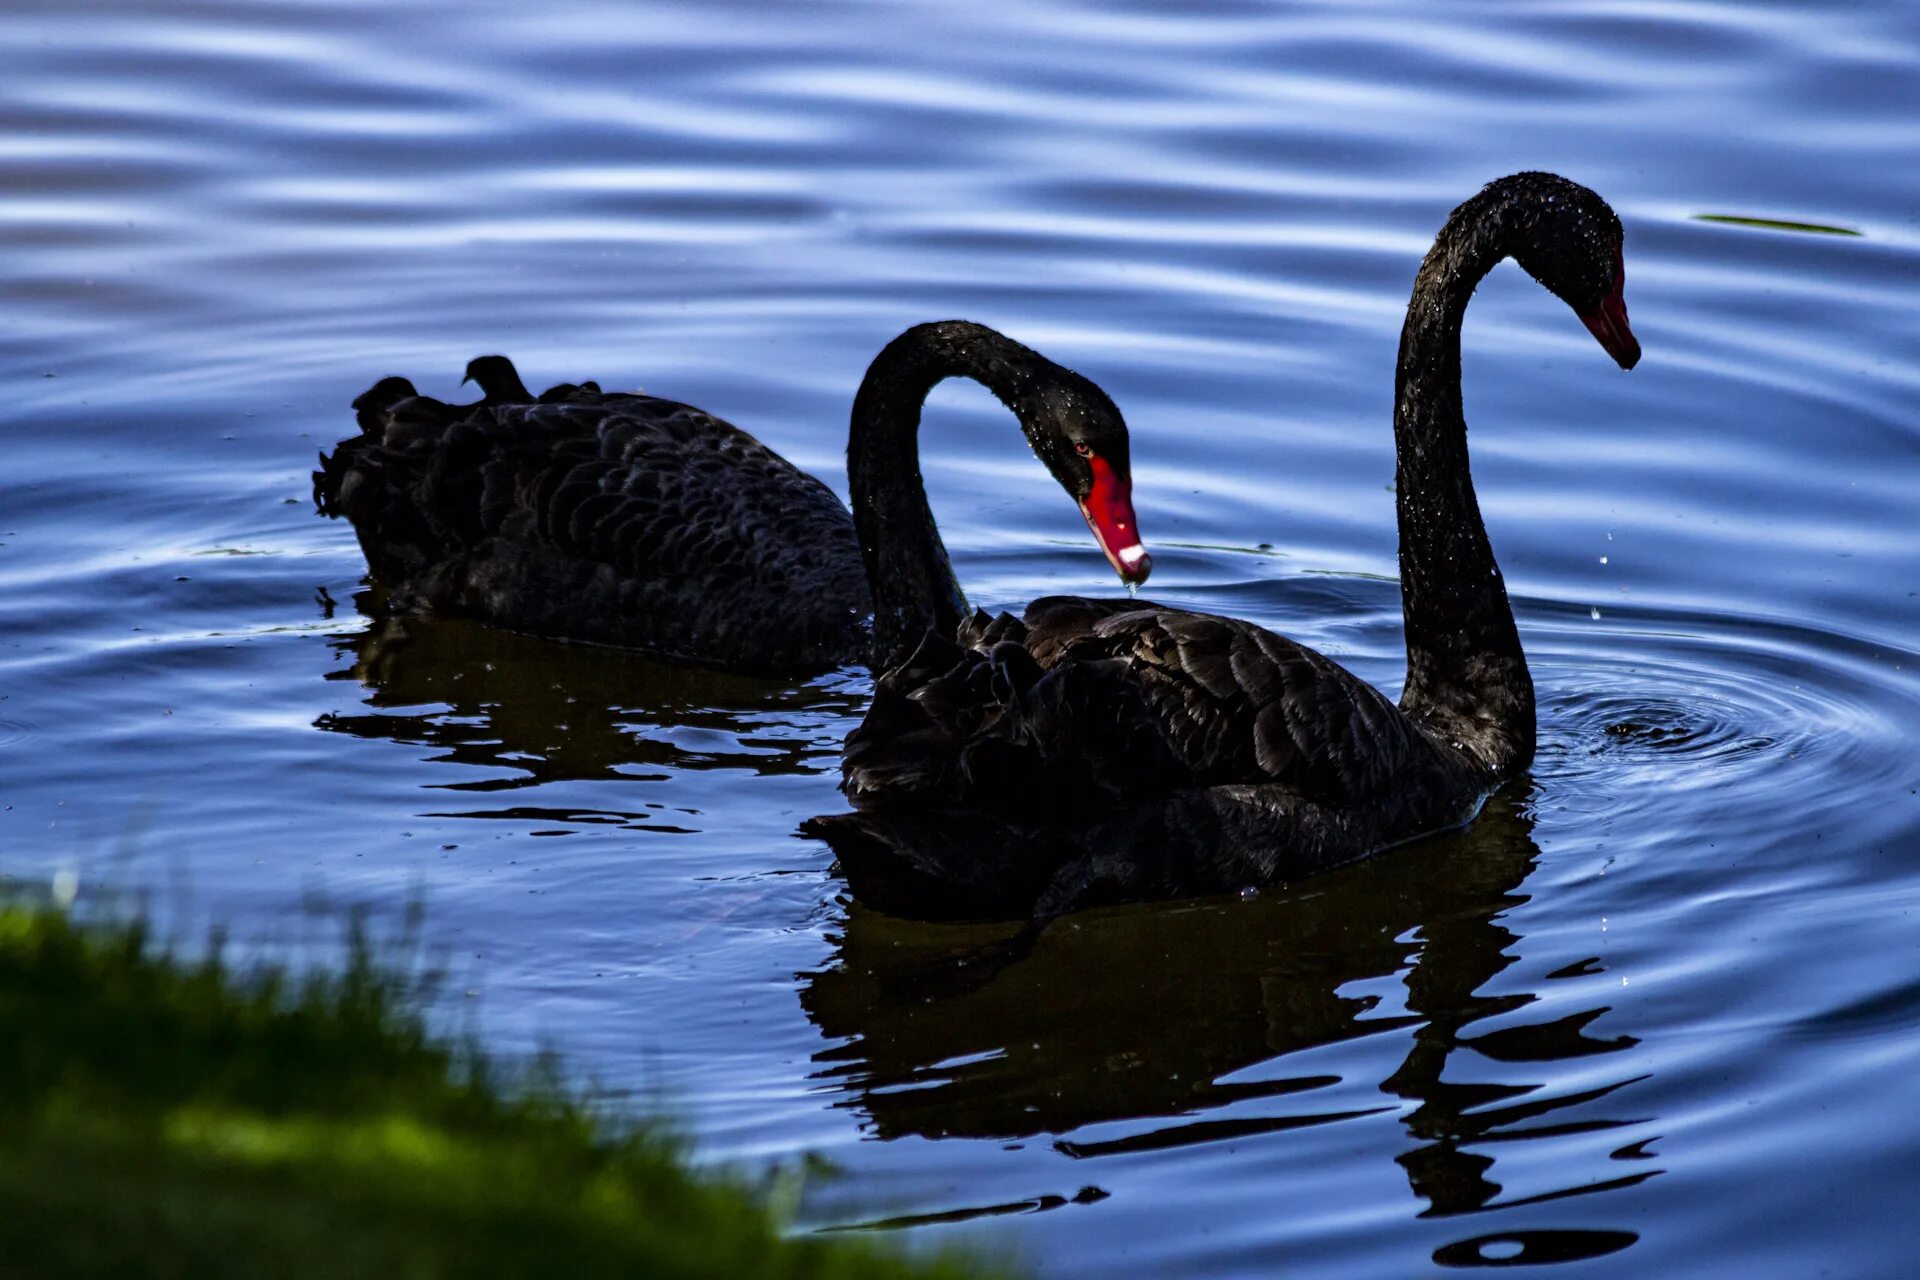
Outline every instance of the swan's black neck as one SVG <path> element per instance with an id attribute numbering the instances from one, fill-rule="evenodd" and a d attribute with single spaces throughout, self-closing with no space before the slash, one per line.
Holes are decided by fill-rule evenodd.
<path id="1" fill-rule="evenodd" d="M 982 383 L 1019 416 L 1031 439 L 1034 430 L 1032 396 L 1049 361 L 993 330 L 963 320 L 916 325 L 888 344 L 873 361 L 854 401 L 848 448 L 848 466 L 853 514 L 874 603 L 874 664 L 877 671 L 903 660 L 930 629 L 951 637 L 968 610 L 956 580 L 928 504 L 918 458 L 918 433 L 923 402 L 934 386 L 948 377 L 964 376 Z"/>
<path id="2" fill-rule="evenodd" d="M 1507 228 L 1513 199 L 1491 188 L 1456 209 L 1420 268 L 1402 334 L 1396 381 L 1397 501 L 1408 673 L 1401 706 L 1442 732 L 1497 777 L 1511 776 L 1530 764 L 1535 748 L 1535 695 L 1500 571 L 1491 549 L 1473 487 L 1461 399 L 1461 326 L 1467 306 L 1478 283 L 1509 250 Z"/>

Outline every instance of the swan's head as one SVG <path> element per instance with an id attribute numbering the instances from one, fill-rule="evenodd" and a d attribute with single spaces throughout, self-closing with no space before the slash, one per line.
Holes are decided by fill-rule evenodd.
<path id="1" fill-rule="evenodd" d="M 465 368 L 461 384 L 473 383 L 484 388 L 490 383 L 498 382 L 504 377 L 518 377 L 508 357 L 496 354 L 478 356 L 469 361 Z"/>
<path id="2" fill-rule="evenodd" d="M 506 403 L 525 403 L 535 398 L 525 388 L 511 360 L 504 355 L 490 354 L 476 357 L 467 364 L 461 384 L 472 383 L 478 385 L 489 402 Z"/>
<path id="3" fill-rule="evenodd" d="M 1023 415 L 1035 451 L 1059 483 L 1072 496 L 1114 570 L 1130 586 L 1146 582 L 1153 564 L 1145 549 L 1132 503 L 1128 430 L 1119 410 L 1097 385 L 1072 371 L 1056 367 L 1056 375 L 1039 380 L 1028 395 L 1030 413 Z"/>
<path id="4" fill-rule="evenodd" d="M 1570 306 L 1603 347 L 1623 369 L 1632 369 L 1640 357 L 1640 345 L 1630 329 L 1624 295 L 1623 229 L 1618 217 L 1602 198 L 1588 188 L 1550 173 L 1525 173 L 1502 179 L 1487 189 L 1503 196 L 1512 256 L 1536 280 Z"/>

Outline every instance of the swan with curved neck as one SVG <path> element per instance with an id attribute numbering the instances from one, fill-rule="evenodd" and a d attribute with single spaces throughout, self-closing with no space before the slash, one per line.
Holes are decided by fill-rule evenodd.
<path id="1" fill-rule="evenodd" d="M 898 661 L 929 631 L 950 636 L 969 614 L 929 507 L 919 467 L 918 435 L 922 405 L 934 386 L 951 376 L 964 376 L 982 384 L 1016 415 L 1037 457 L 1075 501 L 1101 549 L 1123 582 L 1143 583 L 1152 570 L 1132 507 L 1128 434 L 1119 411 L 1096 384 L 984 326 L 954 320 L 912 328 L 879 352 L 855 396 L 848 447 L 848 471 L 854 523 L 873 596 L 875 648 Z"/>
<path id="2" fill-rule="evenodd" d="M 1594 192 L 1553 174 L 1523 173 L 1496 181 L 1454 210 L 1418 272 L 1402 333 L 1396 379 L 1397 512 L 1409 677 L 1398 705 L 1318 653 L 1244 621 L 1128 600 L 1040 599 L 1020 619 L 975 617 L 956 644 L 933 641 L 879 681 L 869 718 L 849 739 L 842 784 L 857 810 L 805 824 L 833 847 L 856 895 L 885 910 L 919 916 L 1045 918 L 1095 902 L 1202 894 L 1304 876 L 1471 820 L 1491 791 L 1529 766 L 1535 749 L 1534 689 L 1471 481 L 1460 389 L 1460 329 L 1479 280 L 1507 256 L 1568 303 L 1623 369 L 1640 358 L 1625 312 L 1621 223 Z"/>
<path id="3" fill-rule="evenodd" d="M 853 514 L 827 488 L 738 428 L 688 405 L 639 394 L 604 393 L 594 384 L 562 384 L 534 397 L 505 356 L 480 356 L 466 370 L 484 394 L 478 405 L 454 406 L 419 395 L 406 379 L 386 378 L 354 402 L 362 433 L 321 459 L 314 492 L 321 513 L 350 519 L 375 576 L 391 588 L 394 607 L 463 614 L 532 634 L 648 650 L 668 657 L 751 672 L 804 676 L 855 662 L 883 666 L 906 655 L 930 628 L 951 634 L 967 611 L 927 503 L 916 455 L 921 406 L 932 386 L 954 375 L 981 381 L 1014 413 L 1035 453 L 1077 504 L 1122 580 L 1138 583 L 1150 572 L 1131 505 L 1128 436 L 1120 413 L 1094 383 L 991 329 L 961 320 L 911 327 L 875 358 L 855 398 L 847 450 Z"/>
<path id="4" fill-rule="evenodd" d="M 1467 305 L 1478 285 L 1499 261 L 1509 256 L 1571 307 L 1622 369 L 1632 369 L 1641 355 L 1625 312 L 1622 228 L 1609 207 L 1588 189 L 1552 174 L 1522 173 L 1494 182 L 1454 211 L 1421 265 L 1404 322 L 1397 365 L 1395 402 L 1396 492 L 1408 672 L 1401 707 L 1448 732 L 1502 779 L 1524 769 L 1534 757 L 1535 696 L 1501 575 L 1491 548 L 1472 484 L 1461 396 L 1461 330 Z"/>

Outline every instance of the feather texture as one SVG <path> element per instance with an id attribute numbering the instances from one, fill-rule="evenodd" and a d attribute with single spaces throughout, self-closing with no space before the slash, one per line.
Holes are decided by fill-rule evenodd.
<path id="1" fill-rule="evenodd" d="M 1388 699 L 1317 652 L 1246 622 L 1134 601 L 1055 597 L 1035 601 L 1021 619 L 976 614 L 955 643 L 931 637 L 909 661 L 881 677 L 868 718 L 849 738 L 842 783 L 857 812 L 813 820 L 804 830 L 831 843 L 858 897 L 884 909 L 950 918 L 1049 915 L 1102 902 L 1219 892 L 1311 874 L 1404 840 L 1468 821 L 1496 782 Z"/>
<path id="2" fill-rule="evenodd" d="M 869 718 L 849 739 L 842 784 L 857 811 L 813 820 L 802 828 L 833 846 L 856 894 L 890 911 L 931 916 L 1048 916 L 1095 903 L 1191 895 L 1296 878 L 1471 820 L 1491 790 L 1526 769 L 1535 750 L 1535 690 L 1472 486 L 1460 392 L 1460 324 L 1476 284 L 1509 254 L 1578 312 L 1623 368 L 1638 361 L 1639 347 L 1626 326 L 1619 221 L 1595 193 L 1554 175 L 1523 172 L 1495 182 L 1453 212 L 1421 267 L 1403 327 L 1395 394 L 1396 486 L 1409 679 L 1398 705 L 1316 652 L 1247 622 L 1131 601 L 1037 600 L 1021 618 L 976 616 L 953 643 L 934 639 L 879 681 Z"/>
<path id="3" fill-rule="evenodd" d="M 469 614 L 516 629 L 563 639 L 626 646 L 743 670 L 802 675 L 868 659 L 865 620 L 872 609 L 851 517 L 832 491 L 735 426 L 691 406 L 640 394 L 605 394 L 592 384 L 564 384 L 523 402 L 495 402 L 519 388 L 511 366 L 498 357 L 481 404 L 455 407 L 417 394 L 405 379 L 386 378 L 354 402 L 362 434 L 321 459 L 314 492 L 320 511 L 351 521 L 375 575 L 394 587 L 399 606 Z"/>

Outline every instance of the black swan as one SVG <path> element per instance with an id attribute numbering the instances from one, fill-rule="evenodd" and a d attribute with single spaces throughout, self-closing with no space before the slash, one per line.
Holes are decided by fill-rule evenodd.
<path id="1" fill-rule="evenodd" d="M 1402 333 L 1396 380 L 1397 503 L 1408 676 L 1399 705 L 1314 651 L 1246 622 L 1129 600 L 1039 599 L 1018 619 L 976 614 L 955 640 L 932 635 L 908 661 L 880 677 L 868 716 L 848 740 L 841 785 L 857 809 L 802 825 L 834 848 L 854 896 L 886 912 L 929 918 L 1047 918 L 1090 904 L 1216 893 L 1304 876 L 1473 819 L 1491 790 L 1525 770 L 1535 753 L 1534 689 L 1472 487 L 1460 389 L 1460 331 L 1476 284 L 1507 255 L 1573 308 L 1623 369 L 1639 360 L 1623 297 L 1622 224 L 1591 190 L 1549 173 L 1520 173 L 1494 182 L 1454 210 L 1419 270 Z"/>
<path id="2" fill-rule="evenodd" d="M 477 358 L 466 371 L 484 393 L 478 405 L 453 406 L 418 394 L 405 378 L 385 378 L 353 402 L 362 434 L 322 457 L 313 485 L 319 511 L 351 521 L 374 576 L 393 589 L 392 607 L 460 613 L 535 635 L 641 649 L 717 667 L 784 676 L 808 675 L 856 662 L 880 669 L 905 657 L 929 630 L 952 635 L 968 612 L 931 515 L 919 470 L 917 435 L 923 401 L 934 385 L 953 375 L 979 380 L 1016 414 L 1036 454 L 1077 503 L 1116 572 L 1129 584 L 1144 581 L 1151 569 L 1132 509 L 1128 434 L 1118 410 L 1096 384 L 983 325 L 947 320 L 908 328 L 875 357 L 854 400 L 848 446 L 852 516 L 829 489 L 739 429 L 699 409 L 646 395 L 603 393 L 594 383 L 559 385 L 535 398 L 502 355 Z"/>

